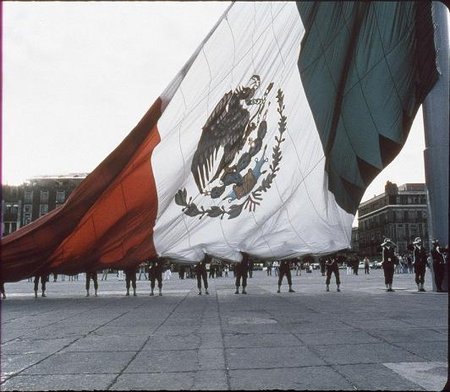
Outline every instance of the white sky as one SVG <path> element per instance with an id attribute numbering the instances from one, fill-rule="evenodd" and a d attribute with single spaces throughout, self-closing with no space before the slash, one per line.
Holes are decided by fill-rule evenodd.
<path id="1" fill-rule="evenodd" d="M 7 184 L 19 184 L 35 175 L 60 174 L 92 171 L 127 135 L 188 59 L 228 6 L 229 2 L 122 2 L 116 3 L 94 2 L 3 2 L 3 88 L 2 183 Z M 363 197 L 363 201 L 383 192 L 387 180 L 401 184 L 408 182 L 425 182 L 423 161 L 424 139 L 422 114 L 420 110 L 402 152 L 371 184 Z"/>

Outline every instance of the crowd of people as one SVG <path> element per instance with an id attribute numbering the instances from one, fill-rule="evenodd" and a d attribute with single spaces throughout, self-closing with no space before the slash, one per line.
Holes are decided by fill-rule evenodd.
<path id="1" fill-rule="evenodd" d="M 442 248 L 437 240 L 432 241 L 432 248 L 429 253 L 424 247 L 421 238 L 417 236 L 409 248 L 411 254 L 400 256 L 395 252 L 396 244 L 386 237 L 381 244 L 382 266 L 386 291 L 393 292 L 393 282 L 395 273 L 410 272 L 410 263 L 415 276 L 415 282 L 419 292 L 424 292 L 425 277 L 427 268 L 432 268 L 434 272 L 434 282 L 438 292 L 442 292 L 445 270 L 445 266 L 448 261 L 448 248 Z M 252 277 L 255 264 L 258 260 L 253 258 L 248 253 L 242 252 L 242 259 L 241 263 L 227 263 L 213 258 L 209 255 L 205 255 L 204 259 L 193 265 L 178 264 L 178 273 L 179 279 L 192 278 L 197 280 L 198 295 L 204 294 L 209 295 L 208 286 L 208 278 L 227 277 L 232 269 L 235 280 L 235 294 L 247 294 L 247 280 Z M 130 287 L 133 291 L 133 296 L 137 296 L 136 290 L 137 286 L 136 281 L 142 278 L 150 281 L 150 296 L 155 296 L 154 291 L 157 283 L 159 296 L 162 296 L 163 280 L 170 280 L 172 273 L 173 263 L 164 258 L 156 258 L 138 265 L 126 268 L 117 272 L 120 280 L 125 274 L 126 296 L 130 296 Z M 336 291 L 340 292 L 341 281 L 339 271 L 339 266 L 345 264 L 348 274 L 353 273 L 357 276 L 360 262 L 356 256 L 345 257 L 335 254 L 319 258 L 319 266 L 321 273 L 325 278 L 326 292 L 330 291 L 330 285 L 333 274 L 336 285 Z M 311 257 L 304 261 L 298 257 L 289 259 L 278 260 L 265 263 L 268 276 L 274 275 L 278 277 L 278 284 L 277 293 L 281 293 L 282 280 L 286 277 L 289 293 L 295 292 L 292 286 L 292 270 L 296 270 L 296 275 L 301 275 L 301 271 L 312 272 Z M 39 274 L 28 280 L 34 282 L 34 296 L 38 299 L 39 281 L 41 285 L 41 296 L 46 298 L 46 285 L 49 279 L 49 275 Z M 92 279 L 94 290 L 94 295 L 98 297 L 98 271 L 89 269 L 86 273 L 85 285 L 86 291 L 86 297 L 90 297 L 90 283 Z M 370 260 L 364 256 L 363 263 L 365 275 L 370 273 Z M 4 284 L 0 281 L 0 293 L 2 299 L 6 299 Z M 108 272 L 106 268 L 102 273 L 101 280 L 107 281 Z M 78 276 L 70 276 L 68 280 L 78 280 Z M 53 274 L 53 281 L 57 281 L 57 274 Z M 63 274 L 61 280 L 66 280 Z"/>

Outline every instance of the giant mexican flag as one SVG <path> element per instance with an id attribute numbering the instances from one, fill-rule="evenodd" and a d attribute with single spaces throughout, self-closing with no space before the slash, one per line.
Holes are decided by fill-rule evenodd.
<path id="1" fill-rule="evenodd" d="M 192 263 L 202 259 L 206 253 L 218 258 L 239 262 L 243 251 L 263 259 L 276 259 L 302 255 L 330 253 L 350 246 L 352 221 L 364 191 L 377 174 L 392 161 L 404 144 L 416 112 L 437 78 L 430 2 L 238 2 L 230 6 L 182 69 L 123 142 L 75 190 L 64 206 L 2 239 L 2 281 L 15 281 L 38 273 L 55 272 L 73 273 L 95 268 L 133 266 L 151 257 L 163 256 L 178 262 Z"/>

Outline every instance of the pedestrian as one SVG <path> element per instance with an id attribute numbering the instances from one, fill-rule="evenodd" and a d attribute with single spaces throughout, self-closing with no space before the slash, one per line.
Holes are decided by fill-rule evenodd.
<path id="1" fill-rule="evenodd" d="M 224 276 L 227 277 L 228 277 L 229 269 L 229 268 L 228 264 L 225 264 L 224 269 Z"/>
<path id="2" fill-rule="evenodd" d="M 413 256 L 413 260 L 415 275 L 415 281 L 420 292 L 425 292 L 424 285 L 426 268 L 427 264 L 427 254 L 425 249 L 422 245 L 422 241 L 420 237 L 416 237 L 413 243 L 414 247 Z"/>
<path id="3" fill-rule="evenodd" d="M 396 291 L 392 289 L 394 271 L 395 267 L 395 258 L 394 248 L 395 244 L 388 238 L 385 238 L 381 245 L 382 249 L 382 265 L 385 279 L 386 291 L 391 292 Z"/>
<path id="4" fill-rule="evenodd" d="M 144 262 L 139 265 L 139 271 L 138 280 L 141 280 L 141 276 L 143 275 L 145 280 L 147 280 L 146 267 L 146 263 Z"/>
<path id="5" fill-rule="evenodd" d="M 126 284 L 126 296 L 129 296 L 130 285 L 133 289 L 133 296 L 137 296 L 136 291 L 136 275 L 137 271 L 136 267 L 129 267 L 125 269 L 124 269 Z"/>
<path id="6" fill-rule="evenodd" d="M 267 276 L 271 276 L 272 274 L 272 264 L 271 262 L 267 262 Z"/>
<path id="7" fill-rule="evenodd" d="M 150 281 L 150 285 L 151 289 L 150 296 L 154 296 L 154 291 L 156 280 L 158 281 L 159 296 L 162 296 L 162 265 L 163 261 L 161 259 L 155 258 L 157 259 L 150 260 L 149 265 L 148 274 Z"/>
<path id="8" fill-rule="evenodd" d="M 39 297 L 38 296 L 37 293 L 38 291 L 39 281 L 40 279 L 41 283 L 42 297 L 46 297 L 45 291 L 46 289 L 46 283 L 48 280 L 48 275 L 46 274 L 39 274 L 34 277 L 34 288 L 35 298 Z"/>
<path id="9" fill-rule="evenodd" d="M 98 294 L 98 280 L 97 271 L 95 270 L 88 270 L 86 273 L 86 297 L 89 297 L 90 295 L 90 281 L 92 278 L 94 285 L 94 290 L 95 290 L 94 294 L 97 298 Z"/>
<path id="10" fill-rule="evenodd" d="M 106 282 L 108 274 L 108 269 L 103 269 L 102 274 L 101 280 L 103 281 L 104 279 Z"/>
<path id="11" fill-rule="evenodd" d="M 292 285 L 291 264 L 291 260 L 288 259 L 280 261 L 280 265 L 279 269 L 278 288 L 277 293 L 280 293 L 280 290 L 282 282 L 284 276 L 286 276 L 289 288 L 288 292 L 296 292 L 292 289 Z"/>
<path id="12" fill-rule="evenodd" d="M 364 259 L 364 268 L 365 274 L 370 274 L 370 267 L 369 258 L 366 256 Z"/>
<path id="13" fill-rule="evenodd" d="M 321 258 L 319 262 L 320 266 L 321 275 L 324 276 L 326 275 L 326 260 L 322 258 Z"/>
<path id="14" fill-rule="evenodd" d="M 207 263 L 211 263 L 211 258 L 209 255 L 205 254 L 204 258 L 195 265 L 194 269 L 196 276 L 197 279 L 198 295 L 202 295 L 202 279 L 203 281 L 203 285 L 205 289 L 205 294 L 209 296 L 208 287 L 208 277 L 207 273 L 206 266 Z"/>
<path id="15" fill-rule="evenodd" d="M 250 258 L 247 252 L 241 252 L 242 256 L 242 260 L 241 262 L 236 264 L 234 270 L 235 268 L 235 272 L 236 278 L 235 283 L 236 289 L 235 294 L 239 294 L 239 288 L 241 284 L 241 278 L 242 280 L 242 294 L 247 294 L 246 290 L 248 273 L 249 261 Z"/>
<path id="16" fill-rule="evenodd" d="M 249 278 L 252 278 L 253 277 L 254 261 L 255 260 L 251 259 L 249 261 L 249 265 L 248 270 Z"/>
<path id="17" fill-rule="evenodd" d="M 331 279 L 331 275 L 334 273 L 336 281 L 337 288 L 337 292 L 340 292 L 340 281 L 339 268 L 338 264 L 337 259 L 334 255 L 327 260 L 326 261 L 325 266 L 326 264 L 326 289 L 327 293 L 329 290 L 329 286 Z"/>
<path id="18" fill-rule="evenodd" d="M 183 280 L 185 277 L 185 266 L 183 265 L 179 265 L 178 267 L 178 271 L 179 279 Z"/>
<path id="19" fill-rule="evenodd" d="M 171 273 L 171 268 L 170 263 L 167 263 L 164 269 L 164 280 L 170 280 L 172 272 Z"/>
<path id="20" fill-rule="evenodd" d="M 437 239 L 432 241 L 433 247 L 431 251 L 433 269 L 434 273 L 434 277 L 437 290 L 437 292 L 442 292 L 442 285 L 444 277 L 445 265 L 445 259 L 444 255 L 441 250 L 439 243 Z"/>

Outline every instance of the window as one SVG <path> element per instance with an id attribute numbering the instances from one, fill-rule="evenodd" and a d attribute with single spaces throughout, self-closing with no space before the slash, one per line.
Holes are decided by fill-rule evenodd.
<path id="1" fill-rule="evenodd" d="M 61 191 L 57 191 L 56 194 L 56 203 L 64 203 L 65 201 L 65 191 L 63 190 Z"/>
<path id="2" fill-rule="evenodd" d="M 48 214 L 48 204 L 42 204 L 40 205 L 39 216 L 42 216 L 46 214 L 47 212 Z"/>
<path id="3" fill-rule="evenodd" d="M 40 202 L 43 203 L 48 203 L 49 196 L 49 192 L 47 191 L 41 191 L 40 194 Z"/>
<path id="4" fill-rule="evenodd" d="M 27 203 L 32 203 L 33 196 L 33 192 L 31 191 L 25 191 L 24 194 L 24 202 Z"/>
<path id="5" fill-rule="evenodd" d="M 25 204 L 24 207 L 23 212 L 24 210 L 24 214 L 25 213 L 31 214 L 32 212 L 32 205 L 30 204 Z"/>
<path id="6" fill-rule="evenodd" d="M 24 225 L 26 225 L 30 223 L 31 221 L 31 213 L 25 213 L 24 216 Z"/>

